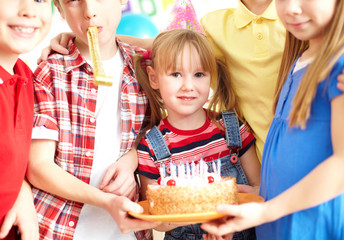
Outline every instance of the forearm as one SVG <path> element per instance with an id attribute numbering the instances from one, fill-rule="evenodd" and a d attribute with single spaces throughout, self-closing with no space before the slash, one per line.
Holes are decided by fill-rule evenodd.
<path id="1" fill-rule="evenodd" d="M 33 199 L 32 196 L 32 192 L 30 184 L 28 183 L 26 179 L 24 179 L 22 185 L 20 192 L 21 195 L 22 193 L 23 197 L 24 195 L 26 199 L 31 199 L 29 198 Z"/>
<path id="2" fill-rule="evenodd" d="M 54 163 L 44 162 L 39 165 L 39 167 L 32 171 L 32 167 L 28 173 L 28 177 L 31 183 L 36 187 L 50 193 L 61 197 L 70 200 L 90 204 L 104 208 L 106 204 L 106 200 L 108 199 L 108 194 L 80 180 L 74 176 L 65 171 Z"/>
<path id="3" fill-rule="evenodd" d="M 56 149 L 56 142 L 49 140 L 33 140 L 31 145 L 27 176 L 27 177 L 31 184 L 38 188 L 50 193 L 74 201 L 95 205 L 104 208 L 110 197 L 108 194 L 80 180 L 57 165 L 54 161 L 54 157 Z"/>
<path id="4" fill-rule="evenodd" d="M 255 144 L 253 144 L 243 155 L 240 159 L 241 165 L 243 169 L 248 180 L 249 185 L 250 185 L 258 189 L 259 189 L 260 185 L 260 173 L 261 165 L 258 159 L 255 148 Z"/>
<path id="5" fill-rule="evenodd" d="M 134 173 L 138 166 L 137 150 L 137 146 L 135 145 L 131 150 L 126 153 L 120 158 L 118 160 L 118 164 L 122 164 L 127 168 L 129 167 L 132 172 Z"/>
<path id="6" fill-rule="evenodd" d="M 296 184 L 275 198 L 265 203 L 267 209 L 266 211 L 269 215 L 270 220 L 272 221 L 292 213 L 293 212 L 303 210 L 318 205 L 334 198 L 344 192 L 344 176 L 342 173 L 342 169 L 344 169 L 344 158 L 339 156 L 332 156 L 323 162 Z"/>
<path id="7" fill-rule="evenodd" d="M 146 49 L 151 49 L 154 39 L 155 38 L 145 39 L 140 38 L 124 35 L 117 35 L 118 38 L 122 41 L 129 44 L 140 47 Z"/>

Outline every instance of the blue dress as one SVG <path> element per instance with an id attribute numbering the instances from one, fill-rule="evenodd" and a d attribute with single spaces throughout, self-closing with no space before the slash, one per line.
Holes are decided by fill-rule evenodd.
<path id="1" fill-rule="evenodd" d="M 333 154 L 331 138 L 331 99 L 343 93 L 337 89 L 337 77 L 344 67 L 344 55 L 335 64 L 328 78 L 319 83 L 316 94 L 311 106 L 311 114 L 306 124 L 306 129 L 288 127 L 289 122 L 288 117 L 291 110 L 291 103 L 297 91 L 300 82 L 305 72 L 307 67 L 299 70 L 293 73 L 294 65 L 282 89 L 277 106 L 274 118 L 269 130 L 264 149 L 262 162 L 261 181 L 261 196 L 268 200 L 273 198 L 292 186 L 305 176 L 313 169 L 327 158 Z M 307 239 L 311 240 L 344 239 L 344 194 L 343 194 L 334 199 L 318 206 L 291 214 L 276 221 L 256 227 L 257 235 L 257 239 L 262 240 L 294 240 Z M 302 199 L 290 199 L 290 201 L 302 201 Z"/>

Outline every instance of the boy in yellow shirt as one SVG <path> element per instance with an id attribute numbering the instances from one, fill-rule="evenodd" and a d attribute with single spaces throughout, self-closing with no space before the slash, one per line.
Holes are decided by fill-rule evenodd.
<path id="1" fill-rule="evenodd" d="M 230 71 L 233 87 L 238 97 L 238 102 L 245 119 L 252 129 L 256 139 L 256 148 L 259 159 L 261 159 L 264 143 L 273 115 L 272 101 L 275 91 L 275 86 L 278 75 L 280 63 L 284 46 L 285 36 L 285 30 L 278 18 L 273 0 L 258 1 L 256 0 L 238 0 L 238 4 L 237 8 L 225 9 L 215 11 L 207 14 L 201 19 L 201 23 L 208 37 L 212 42 L 216 49 L 216 55 L 225 62 Z"/>

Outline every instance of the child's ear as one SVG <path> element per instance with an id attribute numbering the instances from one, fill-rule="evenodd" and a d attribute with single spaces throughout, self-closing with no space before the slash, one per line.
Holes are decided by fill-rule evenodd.
<path id="1" fill-rule="evenodd" d="M 149 80 L 150 86 L 154 89 L 156 90 L 159 89 L 159 86 L 155 71 L 151 66 L 147 66 L 146 68 Z"/>
<path id="2" fill-rule="evenodd" d="M 57 1 L 54 0 L 53 2 L 55 6 L 58 10 L 62 18 L 65 19 L 64 13 L 60 5 L 60 3 L 61 2 Z"/>

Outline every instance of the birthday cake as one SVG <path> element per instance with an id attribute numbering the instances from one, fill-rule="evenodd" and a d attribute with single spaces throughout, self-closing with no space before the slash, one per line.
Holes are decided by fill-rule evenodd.
<path id="1" fill-rule="evenodd" d="M 216 206 L 219 204 L 238 204 L 238 191 L 235 178 L 231 177 L 222 178 L 218 172 L 220 171 L 208 172 L 207 164 L 201 161 L 197 164 L 191 163 L 191 167 L 189 164 L 174 165 L 170 164 L 171 174 L 168 176 L 162 173 L 157 185 L 148 185 L 146 196 L 149 203 L 149 212 L 154 215 L 179 214 L 205 212 L 216 211 Z"/>

